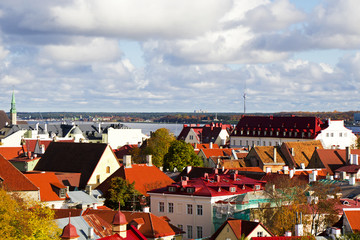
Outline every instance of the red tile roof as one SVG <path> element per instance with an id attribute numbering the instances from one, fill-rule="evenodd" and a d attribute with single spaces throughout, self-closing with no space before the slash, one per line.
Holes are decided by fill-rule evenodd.
<path id="1" fill-rule="evenodd" d="M 358 173 L 359 169 L 360 169 L 360 165 L 349 165 L 341 167 L 336 170 L 335 171 L 335 172 L 339 172 L 354 173 Z"/>
<path id="2" fill-rule="evenodd" d="M 0 177 L 4 180 L 3 182 L 3 186 L 6 190 L 11 191 L 38 191 L 39 189 L 23 174 L 10 163 L 4 157 L 0 156 Z"/>
<path id="3" fill-rule="evenodd" d="M 122 159 L 124 155 L 131 155 L 130 153 L 132 149 L 137 148 L 138 148 L 138 145 L 134 144 L 135 145 L 125 145 L 117 149 L 112 150 L 118 159 Z"/>
<path id="4" fill-rule="evenodd" d="M 130 183 L 135 182 L 135 189 L 145 196 L 148 196 L 147 191 L 157 188 L 163 187 L 168 185 L 174 182 L 174 181 L 161 171 L 155 166 L 148 166 L 145 164 L 132 164 L 132 168 L 127 168 L 124 166 L 121 167 L 96 188 L 104 193 L 110 188 L 111 179 L 115 177 L 120 177 L 129 181 Z"/>
<path id="5" fill-rule="evenodd" d="M 212 197 L 218 196 L 235 195 L 242 194 L 251 191 L 255 191 L 255 185 L 259 185 L 260 189 L 258 190 L 263 189 L 266 182 L 264 181 L 260 181 L 245 177 L 246 176 L 235 174 L 210 174 L 206 173 L 204 177 L 193 179 L 188 180 L 183 180 L 179 182 L 171 184 L 166 187 L 155 189 L 148 193 L 154 193 L 184 195 L 190 195 Z M 230 188 L 235 187 L 235 190 Z"/>
<path id="6" fill-rule="evenodd" d="M 256 116 L 244 115 L 239 121 L 234 131 L 231 135 L 234 136 L 261 137 L 272 137 L 276 136 L 277 131 L 282 138 L 294 138 L 315 139 L 320 132 L 327 127 L 327 123 L 324 124 L 319 118 L 315 117 L 309 117 L 289 116 L 285 117 L 279 116 Z M 265 136 L 264 132 L 268 133 Z M 305 133 L 303 138 L 302 133 Z M 273 135 L 270 135 L 272 131 Z M 290 132 L 292 133 L 290 137 Z M 294 135 L 297 133 L 297 136 Z M 308 135 L 310 132 L 310 136 Z"/>
<path id="7" fill-rule="evenodd" d="M 54 219 L 66 218 L 69 217 L 69 213 L 71 213 L 71 217 L 81 216 L 83 211 L 82 209 L 51 209 L 53 210 L 55 214 L 54 215 Z"/>
<path id="8" fill-rule="evenodd" d="M 0 147 L 0 155 L 2 155 L 5 159 L 9 160 L 13 158 L 18 157 L 22 152 L 22 147 Z"/>
<path id="9" fill-rule="evenodd" d="M 112 234 L 112 225 L 104 220 L 102 218 L 95 214 L 87 214 L 89 215 L 84 215 L 82 216 L 84 220 L 88 223 L 90 227 L 93 227 L 95 234 L 99 236 L 100 237 L 104 237 L 108 236 Z"/>
<path id="10" fill-rule="evenodd" d="M 309 164 L 308 168 L 316 168 L 320 167 L 325 168 L 329 171 L 329 173 L 333 175 L 336 169 L 346 165 L 347 164 L 346 155 L 346 150 L 334 149 L 316 149 L 314 155 Z M 352 149 L 350 150 L 351 154 L 355 154 L 360 155 L 360 149 Z M 312 162 L 316 159 L 320 159 L 320 162 Z"/>
<path id="11" fill-rule="evenodd" d="M 210 149 L 210 143 L 200 143 L 198 144 L 193 144 L 191 145 L 195 148 L 194 149 L 202 150 L 200 149 Z M 212 147 L 216 149 L 217 148 L 219 148 L 218 144 L 213 144 L 213 146 Z"/>
<path id="12" fill-rule="evenodd" d="M 360 209 L 352 210 L 354 209 L 344 209 L 344 214 L 346 217 L 348 221 L 353 232 L 360 232 L 360 220 L 359 222 L 360 216 Z"/>
<path id="13" fill-rule="evenodd" d="M 44 145 L 45 149 L 46 150 L 50 143 L 54 141 L 51 139 L 46 140 L 42 139 L 24 139 L 25 143 L 25 145 L 28 151 L 33 152 L 34 152 L 37 144 L 40 145 L 38 146 Z M 58 139 L 57 142 L 74 142 L 74 139 L 68 139 L 64 140 Z"/>
<path id="14" fill-rule="evenodd" d="M 28 173 L 24 175 L 29 179 L 40 189 L 40 197 L 41 201 L 56 201 L 65 200 L 65 198 L 60 198 L 58 194 L 54 191 L 54 187 L 57 188 L 61 189 L 66 188 L 58 179 L 55 174 L 55 173 L 51 172 L 48 172 L 44 173 Z"/>
<path id="15" fill-rule="evenodd" d="M 137 219 L 143 219 L 144 223 L 139 227 L 139 231 L 147 238 L 158 238 L 168 236 L 177 235 L 183 233 L 180 229 L 174 226 L 168 222 L 157 216 L 151 213 L 139 212 L 134 212 L 122 211 L 126 218 L 129 223 L 133 220 Z M 88 209 L 82 214 L 84 215 L 91 214 L 95 214 L 99 216 L 106 221 L 110 223 L 112 222 L 113 218 L 117 211 L 111 210 L 100 210 Z"/>
<path id="16" fill-rule="evenodd" d="M 207 158 L 211 157 L 212 156 L 218 156 L 216 157 L 223 156 L 231 156 L 232 154 L 232 150 L 234 149 L 226 148 L 214 148 L 210 149 L 203 149 L 201 150 Z"/>

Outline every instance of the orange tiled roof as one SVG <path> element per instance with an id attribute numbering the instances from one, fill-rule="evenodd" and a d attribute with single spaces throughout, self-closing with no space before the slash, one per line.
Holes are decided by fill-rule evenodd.
<path id="1" fill-rule="evenodd" d="M 206 158 L 208 158 L 212 156 L 231 156 L 232 154 L 232 150 L 234 149 L 226 148 L 214 148 L 210 149 L 202 149 L 203 153 L 205 154 Z"/>
<path id="2" fill-rule="evenodd" d="M 39 187 L 40 191 L 40 197 L 41 201 L 56 201 L 65 200 L 65 198 L 60 198 L 57 193 L 53 191 L 53 186 L 59 188 L 66 188 L 58 179 L 55 174 L 55 173 L 51 172 L 48 172 L 44 173 L 33 173 L 25 174 L 26 177 L 38 187 Z"/>
<path id="3" fill-rule="evenodd" d="M 2 155 L 5 159 L 9 160 L 19 156 L 20 152 L 22 152 L 22 147 L 0 147 L 0 155 Z"/>
<path id="4" fill-rule="evenodd" d="M 5 157 L 0 156 L 0 176 L 3 180 L 4 178 L 3 184 L 4 188 L 9 191 L 38 191 L 39 189 L 23 174 L 17 169 L 8 161 L 4 158 Z"/>
<path id="5" fill-rule="evenodd" d="M 293 150 L 293 154 L 289 153 L 291 159 L 292 157 L 292 161 L 298 166 L 296 167 L 300 167 L 301 163 L 305 163 L 305 167 L 308 165 L 311 158 L 316 148 L 319 149 L 323 149 L 323 147 L 320 140 L 316 140 L 312 141 L 294 142 L 285 142 L 284 144 L 290 152 L 292 148 Z"/>
<path id="6" fill-rule="evenodd" d="M 357 232 L 355 231 L 360 231 L 360 220 L 359 222 L 360 216 L 360 210 L 350 210 L 344 209 L 344 213 L 349 223 L 352 230 L 352 231 Z"/>
<path id="7" fill-rule="evenodd" d="M 116 171 L 101 184 L 95 189 L 101 190 L 104 194 L 109 188 L 111 183 L 111 179 L 115 177 L 120 177 L 129 181 L 130 183 L 135 182 L 135 189 L 145 196 L 148 196 L 147 191 L 157 188 L 164 187 L 174 182 L 174 181 L 161 171 L 155 166 L 148 166 L 145 164 L 132 164 L 132 168 L 126 168 L 123 166 Z"/>
<path id="8" fill-rule="evenodd" d="M 254 148 L 259 157 L 263 163 L 274 163 L 274 147 L 276 146 L 256 146 Z M 279 152 L 280 152 L 278 147 L 276 153 L 276 163 L 285 163 L 285 161 L 283 157 Z"/>
<path id="9" fill-rule="evenodd" d="M 168 222 L 161 218 L 151 213 L 141 212 L 134 212 L 122 211 L 126 218 L 129 223 L 133 220 L 140 221 L 138 220 L 143 219 L 144 224 L 140 226 L 139 230 L 145 237 L 150 238 L 158 238 L 168 236 L 176 235 L 182 233 L 182 231 Z M 100 210 L 88 209 L 82 214 L 84 215 L 91 214 L 95 214 L 99 216 L 103 219 L 111 224 L 113 218 L 117 211 L 109 210 Z"/>
<path id="10" fill-rule="evenodd" d="M 198 145 L 197 143 L 195 147 L 195 144 L 192 144 L 193 147 L 199 150 L 204 149 L 210 149 L 210 143 L 198 143 Z M 213 147 L 214 149 L 219 148 L 218 144 L 213 143 Z"/>

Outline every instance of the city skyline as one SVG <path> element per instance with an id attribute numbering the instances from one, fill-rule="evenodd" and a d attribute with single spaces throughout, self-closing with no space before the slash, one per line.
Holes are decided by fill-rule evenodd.
<path id="1" fill-rule="evenodd" d="M 357 25 L 360 19 L 358 12 L 360 8 L 355 0 L 336 1 L 266 0 L 244 1 L 219 0 L 177 1 L 157 0 L 150 3 L 144 0 L 126 1 L 81 0 L 56 2 L 47 0 L 29 2 L 18 0 L 0 2 L 0 106 L 5 111 L 10 110 L 11 94 L 15 92 L 18 112 L 177 112 L 192 112 L 200 108 L 211 112 L 244 112 L 243 96 L 246 91 L 246 112 L 317 111 L 347 111 L 360 109 L 357 98 L 360 90 L 360 31 Z"/>

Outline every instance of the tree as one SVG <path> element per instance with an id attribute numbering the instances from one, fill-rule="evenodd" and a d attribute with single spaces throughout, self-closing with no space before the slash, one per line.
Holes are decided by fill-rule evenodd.
<path id="1" fill-rule="evenodd" d="M 140 153 L 143 158 L 147 155 L 152 155 L 152 162 L 155 166 L 160 167 L 164 166 L 163 165 L 163 160 L 166 153 L 167 153 L 171 143 L 175 140 L 175 139 L 174 135 L 167 129 L 165 128 L 161 128 L 156 130 L 146 142 L 146 146 L 142 149 L 141 149 Z"/>
<path id="2" fill-rule="evenodd" d="M 176 140 L 171 143 L 171 144 L 169 148 L 168 153 L 165 154 L 164 159 L 164 168 L 173 171 L 174 169 L 175 168 L 180 170 L 187 166 L 203 166 L 203 162 L 199 156 L 195 154 L 194 150 L 191 144 L 185 142 L 181 140 Z"/>
<path id="3" fill-rule="evenodd" d="M 125 204 L 131 202 L 135 203 L 135 202 L 141 194 L 137 191 L 136 191 L 134 186 L 136 182 L 130 183 L 126 180 L 120 177 L 115 177 L 111 179 L 110 189 L 109 187 L 109 189 L 105 195 L 106 200 L 105 201 L 105 205 L 113 209 L 118 209 L 120 202 L 120 206 L 123 207 L 125 206 L 129 211 L 133 206 L 134 208 L 134 204 Z"/>
<path id="4" fill-rule="evenodd" d="M 5 239 L 60 239 L 61 230 L 53 220 L 54 218 L 54 211 L 38 202 L 26 202 L 15 194 L 11 194 L 0 188 L 0 239 Z"/>

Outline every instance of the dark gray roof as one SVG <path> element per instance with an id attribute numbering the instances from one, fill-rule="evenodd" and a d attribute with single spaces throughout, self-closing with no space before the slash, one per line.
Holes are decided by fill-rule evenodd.
<path id="1" fill-rule="evenodd" d="M 4 127 L 5 125 L 6 127 L 6 123 L 9 124 L 10 124 L 10 120 L 5 112 L 6 111 L 0 110 L 0 129 Z"/>
<path id="2" fill-rule="evenodd" d="M 87 183 L 90 178 L 107 146 L 107 144 L 99 143 L 79 143 L 57 142 L 51 142 L 46 151 L 44 155 L 39 161 L 34 170 L 46 171 L 65 172 L 72 172 L 81 173 L 79 187 L 84 189 Z"/>

